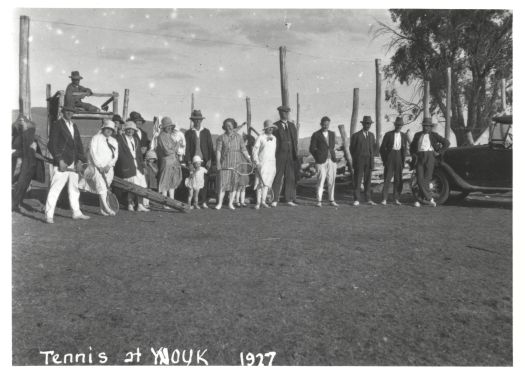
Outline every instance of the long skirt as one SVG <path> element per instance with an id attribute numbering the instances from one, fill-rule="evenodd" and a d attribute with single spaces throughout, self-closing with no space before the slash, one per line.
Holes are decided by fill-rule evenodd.
<path id="1" fill-rule="evenodd" d="M 170 189 L 176 189 L 182 181 L 182 173 L 179 161 L 177 159 L 175 155 L 171 155 L 160 159 L 158 186 L 159 193 L 160 192 L 168 191 Z"/>

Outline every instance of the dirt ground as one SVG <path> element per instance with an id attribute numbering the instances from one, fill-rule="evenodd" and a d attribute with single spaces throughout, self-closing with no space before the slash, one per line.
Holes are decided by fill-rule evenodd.
<path id="1" fill-rule="evenodd" d="M 95 206 L 84 206 L 84 212 L 93 216 L 89 221 L 72 221 L 67 210 L 58 210 L 55 225 L 46 225 L 40 212 L 13 213 L 13 364 L 44 365 L 45 357 L 38 352 L 52 350 L 58 353 L 106 352 L 109 364 L 124 364 L 125 353 L 140 348 L 143 355 L 140 364 L 154 364 L 150 348 L 207 350 L 204 357 L 210 365 L 240 365 L 239 352 L 277 352 L 273 365 L 512 365 L 512 197 L 475 195 L 467 201 L 435 208 L 350 206 L 349 192 L 338 192 L 339 208 L 314 208 L 313 192 L 302 191 L 297 209 L 281 206 L 275 209 L 199 210 L 187 214 L 157 210 L 150 213 L 120 212 L 117 218 L 100 217 Z M 36 200 L 26 200 L 27 205 L 36 205 Z M 402 200 L 408 204 L 412 200 L 406 195 Z"/>

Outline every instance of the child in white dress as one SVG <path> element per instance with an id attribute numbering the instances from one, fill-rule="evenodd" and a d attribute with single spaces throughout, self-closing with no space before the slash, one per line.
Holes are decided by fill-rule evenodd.
<path id="1" fill-rule="evenodd" d="M 189 191 L 188 200 L 188 204 L 191 208 L 200 209 L 198 202 L 199 191 L 204 187 L 204 174 L 208 173 L 207 169 L 201 166 L 202 161 L 201 156 L 195 155 L 192 160 L 194 168 L 189 177 L 185 179 L 185 184 Z M 194 199 L 194 204 L 192 207 L 191 204 L 193 197 Z"/>

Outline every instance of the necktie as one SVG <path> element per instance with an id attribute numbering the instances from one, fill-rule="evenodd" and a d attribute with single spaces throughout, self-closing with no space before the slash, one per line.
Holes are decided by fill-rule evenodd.
<path id="1" fill-rule="evenodd" d="M 111 151 L 112 155 L 112 159 L 113 159 L 115 155 L 114 152 L 115 149 L 111 143 L 110 143 L 108 138 L 106 138 L 106 141 L 108 146 Z"/>

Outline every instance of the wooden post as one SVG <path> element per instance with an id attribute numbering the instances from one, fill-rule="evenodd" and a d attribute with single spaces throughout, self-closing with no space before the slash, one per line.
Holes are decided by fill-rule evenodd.
<path id="1" fill-rule="evenodd" d="M 376 121 L 376 150 L 379 150 L 380 141 L 382 133 L 382 114 L 381 110 L 382 98 L 382 82 L 380 69 L 381 63 L 381 59 L 375 59 L 376 83 L 375 113 Z"/>
<path id="2" fill-rule="evenodd" d="M 60 90 L 59 92 L 58 90 L 58 112 L 57 121 L 62 115 L 62 108 L 64 107 L 65 97 L 65 92 L 64 90 Z"/>
<path id="3" fill-rule="evenodd" d="M 125 89 L 124 93 L 123 108 L 123 120 L 126 121 L 128 115 L 129 97 L 129 89 Z"/>
<path id="4" fill-rule="evenodd" d="M 452 103 L 451 105 L 452 98 L 451 67 L 448 67 L 447 69 L 446 86 L 447 84 L 446 101 L 446 108 L 445 121 L 446 119 L 445 128 L 445 138 L 450 141 L 451 127 L 451 117 Z"/>
<path id="5" fill-rule="evenodd" d="M 117 92 L 113 92 L 112 94 L 113 98 L 114 98 L 112 104 L 113 102 L 113 114 L 118 114 L 118 102 L 119 94 Z"/>
<path id="6" fill-rule="evenodd" d="M 359 88 L 354 88 L 353 91 L 353 103 L 351 119 L 350 130 L 350 136 L 354 134 L 357 130 L 358 115 L 359 105 Z"/>
<path id="7" fill-rule="evenodd" d="M 191 93 L 191 97 L 190 112 L 190 117 L 192 113 L 193 113 L 194 109 L 194 93 Z M 190 118 L 190 129 L 194 128 L 193 127 L 193 122 Z"/>
<path id="8" fill-rule="evenodd" d="M 424 95 L 423 99 L 424 115 L 425 118 L 430 118 L 430 82 L 425 80 L 424 83 Z"/>
<path id="9" fill-rule="evenodd" d="M 51 116 L 50 112 L 52 107 L 50 102 L 51 94 L 51 84 L 46 84 L 46 94 L 47 114 L 47 121 L 46 128 L 47 126 L 46 133 L 48 140 L 49 138 L 49 137 L 51 122 L 50 116 Z"/>
<path id="10" fill-rule="evenodd" d="M 296 125 L 298 138 L 299 138 L 300 122 L 300 108 L 299 93 L 297 93 L 296 96 Z"/>
<path id="11" fill-rule="evenodd" d="M 287 75 L 286 62 L 286 47 L 282 45 L 279 49 L 280 74 L 281 84 L 281 88 L 282 106 L 289 106 L 288 85 Z"/>
<path id="12" fill-rule="evenodd" d="M 247 116 L 246 120 L 247 126 L 247 133 L 249 137 L 251 134 L 251 107 L 250 98 L 248 97 L 246 97 L 246 102 Z"/>
<path id="13" fill-rule="evenodd" d="M 343 144 L 343 148 L 345 159 L 347 160 L 348 166 L 351 166 L 352 161 L 351 158 L 349 151 L 349 141 L 347 138 L 346 132 L 342 123 L 338 127 L 342 140 Z"/>
<path id="14" fill-rule="evenodd" d="M 30 20 L 28 16 L 20 16 L 19 52 L 19 113 L 31 119 L 30 87 L 30 76 L 29 71 L 30 67 L 29 50 Z"/>
<path id="15" fill-rule="evenodd" d="M 501 109 L 503 113 L 506 113 L 506 82 L 505 78 L 502 78 L 501 81 Z"/>

